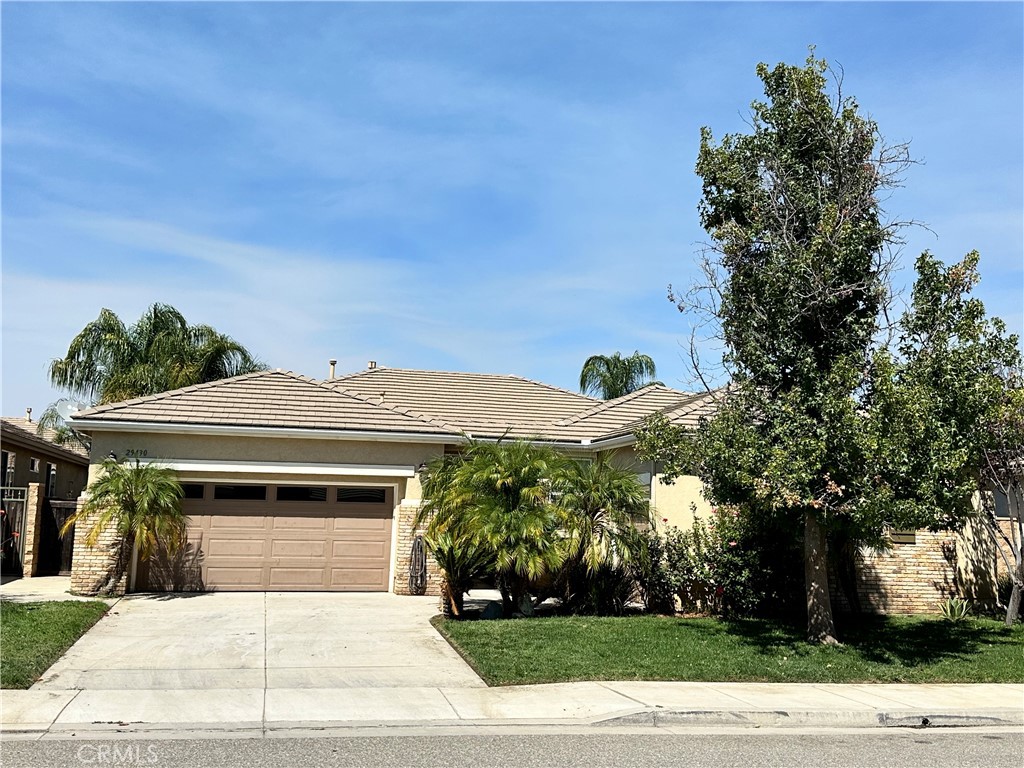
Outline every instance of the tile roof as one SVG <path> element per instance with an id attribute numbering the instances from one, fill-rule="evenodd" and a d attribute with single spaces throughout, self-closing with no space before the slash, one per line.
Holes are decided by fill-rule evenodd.
<path id="1" fill-rule="evenodd" d="M 79 412 L 74 418 L 85 428 L 90 424 L 114 421 L 127 422 L 319 429 L 454 434 L 459 433 L 438 420 L 407 415 L 394 408 L 381 407 L 344 393 L 321 382 L 290 372 L 277 370 L 253 373 L 122 402 L 99 406 Z"/>
<path id="2" fill-rule="evenodd" d="M 549 431 L 563 430 L 586 439 L 598 439 L 620 434 L 625 428 L 635 424 L 652 413 L 679 405 L 694 398 L 695 394 L 672 389 L 660 384 L 653 384 L 621 397 L 607 401 L 602 401 L 588 409 L 555 423 Z"/>
<path id="3" fill-rule="evenodd" d="M 429 414 L 472 435 L 494 437 L 506 433 L 518 436 L 546 436 L 548 426 L 601 402 L 587 396 L 517 376 L 509 375 L 430 371 L 378 367 L 329 380 L 327 385 L 351 395 L 376 403 L 397 404 L 417 414 Z"/>
<path id="4" fill-rule="evenodd" d="M 579 444 L 630 434 L 646 416 L 659 411 L 683 426 L 696 426 L 698 418 L 714 410 L 716 395 L 687 393 L 656 384 L 608 402 L 517 376 L 416 370 L 378 367 L 323 382 L 286 371 L 264 371 L 89 409 L 76 415 L 75 420 L 83 430 L 107 422 L 124 422 L 216 426 L 236 426 L 430 434 L 453 438 L 466 434 L 476 437 L 531 437 Z"/>
<path id="5" fill-rule="evenodd" d="M 62 445 L 56 441 L 57 432 L 48 428 L 39 429 L 38 423 L 23 417 L 0 417 L 3 429 L 7 435 L 14 436 L 45 449 L 56 455 L 60 455 L 75 463 L 85 463 L 89 457 L 88 451 L 82 446 L 75 444 Z"/>

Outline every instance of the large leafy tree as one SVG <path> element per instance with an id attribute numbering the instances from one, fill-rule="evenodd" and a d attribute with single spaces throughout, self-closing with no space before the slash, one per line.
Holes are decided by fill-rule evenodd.
<path id="1" fill-rule="evenodd" d="M 977 252 L 971 252 L 959 263 L 946 267 L 927 252 L 919 257 L 910 308 L 900 320 L 895 350 L 880 349 L 876 356 L 865 413 L 867 456 L 866 480 L 870 480 L 871 502 L 882 513 L 903 518 L 916 527 L 957 528 L 967 519 L 979 524 L 978 534 L 990 536 L 1004 558 L 1014 587 L 1007 613 L 1008 625 L 1015 619 L 1024 577 L 1021 545 L 1023 529 L 1019 516 L 1003 529 L 985 502 L 990 491 L 1001 493 L 1010 503 L 1020 499 L 1024 454 L 1024 390 L 1019 342 L 1000 319 L 988 317 L 981 301 L 971 295 L 979 279 Z M 976 493 L 981 491 L 983 504 L 979 511 Z"/>
<path id="2" fill-rule="evenodd" d="M 897 329 L 883 327 L 890 296 L 890 245 L 897 242 L 898 224 L 885 220 L 881 199 L 909 162 L 906 146 L 885 146 L 875 124 L 861 114 L 855 101 L 829 89 L 829 67 L 811 54 L 805 67 L 758 65 L 767 101 L 754 103 L 750 134 L 725 136 L 718 144 L 704 128 L 696 171 L 703 178 L 702 223 L 713 240 L 704 261 L 705 282 L 679 301 L 681 310 L 708 311 L 719 324 L 732 386 L 717 413 L 690 436 L 655 417 L 637 437 L 642 458 L 661 460 L 668 475 L 696 471 L 715 500 L 740 504 L 749 511 L 778 515 L 803 529 L 804 569 L 809 638 L 826 643 L 837 643 L 829 591 L 826 551 L 828 542 L 881 542 L 886 527 L 955 527 L 972 514 L 971 495 L 978 485 L 979 443 L 972 438 L 1000 385 L 988 373 L 1017 344 L 993 325 L 992 334 L 974 333 L 985 316 L 979 303 L 967 299 L 976 258 L 947 269 L 926 254 L 918 262 L 913 305 Z M 886 350 L 883 331 L 894 331 L 901 340 L 893 353 Z"/>
<path id="3" fill-rule="evenodd" d="M 136 323 L 128 326 L 111 310 L 103 308 L 97 319 L 87 324 L 72 340 L 64 357 L 50 362 L 49 377 L 54 386 L 67 392 L 68 397 L 94 404 L 110 403 L 261 370 L 266 366 L 237 341 L 207 325 L 190 325 L 179 311 L 168 305 L 157 303 L 151 306 Z M 40 420 L 40 429 L 50 427 L 57 431 L 59 440 L 70 441 L 80 437 L 69 430 L 55 407 L 51 405 Z"/>
<path id="4" fill-rule="evenodd" d="M 130 565 L 133 550 L 137 544 L 140 558 L 146 560 L 160 548 L 169 553 L 175 552 L 184 542 L 187 520 L 181 510 L 182 489 L 173 470 L 153 464 L 123 463 L 111 459 L 103 462 L 101 475 L 87 488 L 87 500 L 64 524 L 61 534 L 65 534 L 75 525 L 91 524 L 84 540 L 91 546 L 95 546 L 101 535 L 111 527 L 116 531 L 111 568 L 102 583 L 97 585 L 97 592 L 111 592 L 117 590 Z"/>
<path id="5" fill-rule="evenodd" d="M 742 445 L 742 462 L 731 447 L 720 458 L 705 457 L 713 492 L 721 501 L 752 501 L 783 509 L 803 520 L 809 637 L 836 643 L 825 560 L 827 532 L 847 502 L 842 489 L 850 483 L 851 446 L 857 425 L 855 396 L 869 362 L 872 341 L 887 294 L 887 246 L 894 232 L 884 221 L 879 197 L 906 156 L 884 149 L 876 125 L 861 114 L 855 100 L 828 93 L 828 65 L 811 54 L 805 67 L 758 65 L 767 100 L 752 105 L 751 133 L 727 135 L 717 144 L 708 128 L 702 130 L 697 172 L 704 182 L 699 216 L 713 243 L 705 268 L 713 286 L 735 392 L 710 427 L 720 445 Z"/>
<path id="6" fill-rule="evenodd" d="M 607 400 L 623 396 L 655 382 L 656 367 L 652 358 L 636 350 L 631 356 L 623 357 L 618 351 L 610 356 L 594 355 L 588 358 L 583 365 L 580 376 L 580 389 L 582 393 L 596 395 Z"/>

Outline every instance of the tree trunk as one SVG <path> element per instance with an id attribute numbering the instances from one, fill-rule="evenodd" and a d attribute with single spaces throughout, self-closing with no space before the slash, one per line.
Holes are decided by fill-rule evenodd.
<path id="1" fill-rule="evenodd" d="M 835 636 L 835 629 L 830 598 L 827 572 L 826 539 L 825 531 L 811 510 L 806 510 L 805 515 L 804 549 L 808 626 L 808 641 L 832 645 L 840 645 Z"/>
<path id="2" fill-rule="evenodd" d="M 1016 620 L 1020 610 L 1022 594 L 1021 583 L 1024 582 L 1024 561 L 1018 558 L 1017 566 L 1013 581 L 1013 585 L 1008 605 L 1005 623 L 1006 627 L 1012 627 Z"/>

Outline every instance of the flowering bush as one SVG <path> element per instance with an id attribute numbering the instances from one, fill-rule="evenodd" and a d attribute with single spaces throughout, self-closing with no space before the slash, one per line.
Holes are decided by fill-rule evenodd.
<path id="1" fill-rule="evenodd" d="M 771 519 L 749 513 L 735 507 L 718 507 L 705 519 L 697 518 L 688 531 L 669 526 L 656 545 L 649 545 L 653 563 L 647 579 L 637 577 L 649 603 L 668 589 L 685 611 L 732 616 L 749 615 L 769 611 L 773 613 L 788 609 L 793 597 L 800 595 L 800 560 L 797 537 L 776 529 Z"/>

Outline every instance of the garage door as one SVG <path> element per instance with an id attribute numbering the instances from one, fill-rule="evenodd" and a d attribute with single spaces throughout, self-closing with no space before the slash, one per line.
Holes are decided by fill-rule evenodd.
<path id="1" fill-rule="evenodd" d="M 190 519 L 188 550 L 140 569 L 135 589 L 201 589 L 227 591 L 387 591 L 392 537 L 393 489 L 384 487 L 283 486 L 220 483 L 214 484 L 187 484 L 183 509 Z"/>

